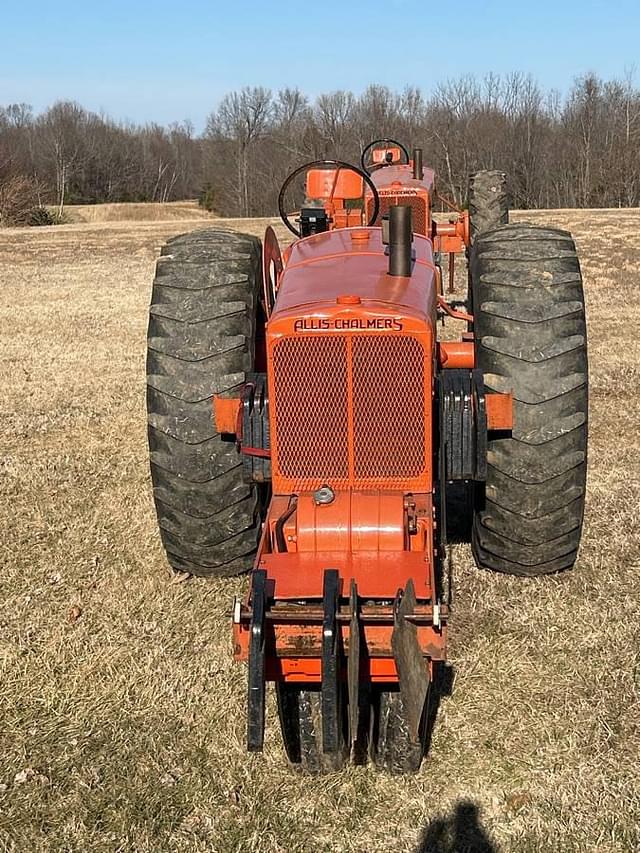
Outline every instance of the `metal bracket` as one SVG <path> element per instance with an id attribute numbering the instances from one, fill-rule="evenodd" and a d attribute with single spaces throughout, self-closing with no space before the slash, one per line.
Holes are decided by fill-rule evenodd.
<path id="1" fill-rule="evenodd" d="M 482 371 L 478 369 L 470 371 L 466 369 L 444 369 L 438 376 L 438 391 L 440 414 L 440 443 L 444 450 L 445 477 L 446 481 L 463 480 L 485 481 L 486 477 L 487 435 L 487 419 L 485 393 Z"/>
<path id="2" fill-rule="evenodd" d="M 247 375 L 247 380 L 243 389 L 241 401 L 241 417 L 240 448 L 243 459 L 243 477 L 246 482 L 266 483 L 271 479 L 271 454 L 269 432 L 269 407 L 266 374 L 256 373 Z"/>
<path id="3" fill-rule="evenodd" d="M 274 229 L 268 225 L 263 240 L 262 260 L 263 282 L 263 303 L 266 316 L 269 320 L 274 305 L 283 269 L 283 264 L 279 244 Z"/>
<path id="4" fill-rule="evenodd" d="M 394 606 L 394 625 L 391 641 L 392 648 L 397 670 L 403 709 L 411 742 L 417 745 L 421 742 L 421 722 L 430 683 L 429 672 L 417 636 L 417 627 L 404 617 L 413 613 L 417 604 L 413 579 L 409 579 L 404 590 L 398 592 Z"/>
<path id="5" fill-rule="evenodd" d="M 359 687 L 360 673 L 360 630 L 357 585 L 352 578 L 350 592 L 350 616 L 349 645 L 347 665 L 347 673 L 349 708 L 349 721 L 351 746 L 357 741 L 359 717 L 359 697 L 360 691 Z"/>
<path id="6" fill-rule="evenodd" d="M 339 572 L 333 568 L 324 571 L 323 590 L 323 605 L 321 678 L 322 734 L 323 753 L 338 753 L 340 740 L 339 695 L 339 632 L 337 618 L 339 599 Z"/>
<path id="7" fill-rule="evenodd" d="M 488 427 L 488 420 L 486 402 L 484 378 L 482 370 L 477 368 L 472 371 L 471 383 L 476 425 L 476 479 L 480 481 L 486 481 L 487 473 Z"/>
<path id="8" fill-rule="evenodd" d="M 265 718 L 265 642 L 264 631 L 267 600 L 266 588 L 267 582 L 267 574 L 265 569 L 254 570 L 252 584 L 252 613 L 250 627 L 250 632 L 248 666 L 248 701 L 247 724 L 247 751 L 262 751 L 264 742 Z"/>

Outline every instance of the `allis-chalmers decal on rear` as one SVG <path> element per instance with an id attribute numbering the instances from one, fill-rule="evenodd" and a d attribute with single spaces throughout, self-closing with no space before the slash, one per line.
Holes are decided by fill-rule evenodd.
<path id="1" fill-rule="evenodd" d="M 371 329 L 382 330 L 403 331 L 404 325 L 399 319 L 385 317 L 364 319 L 360 318 L 327 318 L 315 319 L 307 318 L 295 320 L 294 332 L 310 331 L 363 330 Z"/>

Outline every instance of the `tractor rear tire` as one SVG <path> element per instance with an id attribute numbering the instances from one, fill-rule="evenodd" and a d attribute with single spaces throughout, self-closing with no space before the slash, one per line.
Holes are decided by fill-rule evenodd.
<path id="1" fill-rule="evenodd" d="M 471 243 L 473 244 L 478 236 L 482 233 L 508 223 L 509 219 L 509 198 L 507 190 L 507 179 L 505 173 L 497 170 L 484 170 L 472 174 L 469 179 L 469 196 L 468 201 Z"/>
<path id="2" fill-rule="evenodd" d="M 487 391 L 514 392 L 514 420 L 512 433 L 489 435 L 487 482 L 478 491 L 473 521 L 472 548 L 478 566 L 514 575 L 537 576 L 570 568 L 576 560 L 584 514 L 587 448 L 588 382 L 585 307 L 581 272 L 575 245 L 569 231 L 514 223 L 480 234 L 471 251 L 470 265 L 475 309 L 476 365 L 483 370 Z"/>
<path id="3" fill-rule="evenodd" d="M 153 286 L 148 331 L 147 370 L 148 435 L 153 492 L 162 542 L 172 569 L 196 575 L 230 576 L 250 569 L 258 540 L 260 520 L 260 495 L 256 487 L 243 481 L 242 460 L 234 441 L 220 434 L 214 422 L 213 395 L 231 392 L 243 384 L 247 373 L 253 371 L 256 322 L 261 281 L 261 244 L 257 237 L 212 229 L 194 232 L 171 239 L 162 249 Z"/>
<path id="4" fill-rule="evenodd" d="M 337 753 L 324 753 L 322 746 L 322 711 L 320 690 L 279 682 L 276 686 L 277 703 L 282 735 L 287 756 L 290 762 L 306 773 L 319 775 L 337 771 L 343 768 L 349 758 L 349 749 L 346 736 L 346 697 L 342 696 L 342 702 L 340 710 L 342 726 L 340 734 L 340 747 Z"/>

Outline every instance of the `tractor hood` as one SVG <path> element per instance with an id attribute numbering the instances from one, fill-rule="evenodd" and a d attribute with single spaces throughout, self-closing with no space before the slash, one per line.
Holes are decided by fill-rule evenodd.
<path id="1" fill-rule="evenodd" d="M 375 328 L 375 318 L 380 317 L 381 329 L 394 327 L 383 325 L 395 319 L 401 321 L 405 318 L 412 324 L 429 325 L 434 314 L 436 297 L 435 271 L 431 240 L 414 234 L 412 274 L 408 278 L 389 276 L 387 247 L 382 243 L 382 232 L 380 227 L 360 228 L 341 229 L 312 236 L 295 243 L 288 252 L 270 325 L 277 326 L 279 320 L 289 321 L 294 317 L 308 318 L 309 326 L 297 330 L 302 331 L 321 330 L 327 317 L 345 320 L 344 329 Z M 349 326 L 345 323 L 351 317 L 354 325 Z"/>

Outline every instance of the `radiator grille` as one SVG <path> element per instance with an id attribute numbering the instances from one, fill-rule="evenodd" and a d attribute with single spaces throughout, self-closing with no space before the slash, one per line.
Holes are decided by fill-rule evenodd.
<path id="1" fill-rule="evenodd" d="M 385 195 L 380 193 L 380 210 L 375 224 L 379 226 L 382 216 L 388 214 L 390 206 L 397 205 L 407 205 L 411 207 L 412 211 L 412 227 L 414 232 L 423 235 L 427 235 L 427 220 L 425 199 L 421 196 L 411 195 L 393 194 Z M 367 216 L 370 217 L 373 209 L 373 199 L 368 197 L 367 204 Z"/>
<path id="2" fill-rule="evenodd" d="M 288 480 L 293 490 L 314 488 L 325 482 L 341 488 L 349 485 L 374 488 L 401 487 L 406 481 L 420 477 L 425 471 L 425 370 L 423 345 L 416 338 L 400 335 L 347 335 L 302 336 L 282 339 L 275 343 L 273 353 L 274 390 L 273 403 L 277 473 Z"/>
<path id="3" fill-rule="evenodd" d="M 411 478 L 419 475 L 424 467 L 424 362 L 422 346 L 416 339 L 405 337 L 377 336 L 353 337 L 352 350 L 353 378 L 354 473 L 355 479 L 386 478 Z"/>
<path id="4" fill-rule="evenodd" d="M 277 441 L 277 460 L 281 475 L 296 480 L 346 480 L 349 475 L 349 460 L 347 440 L 348 422 L 347 342 L 345 338 L 337 336 L 316 336 L 312 337 L 286 338 L 276 344 L 274 352 L 274 380 Z"/>

